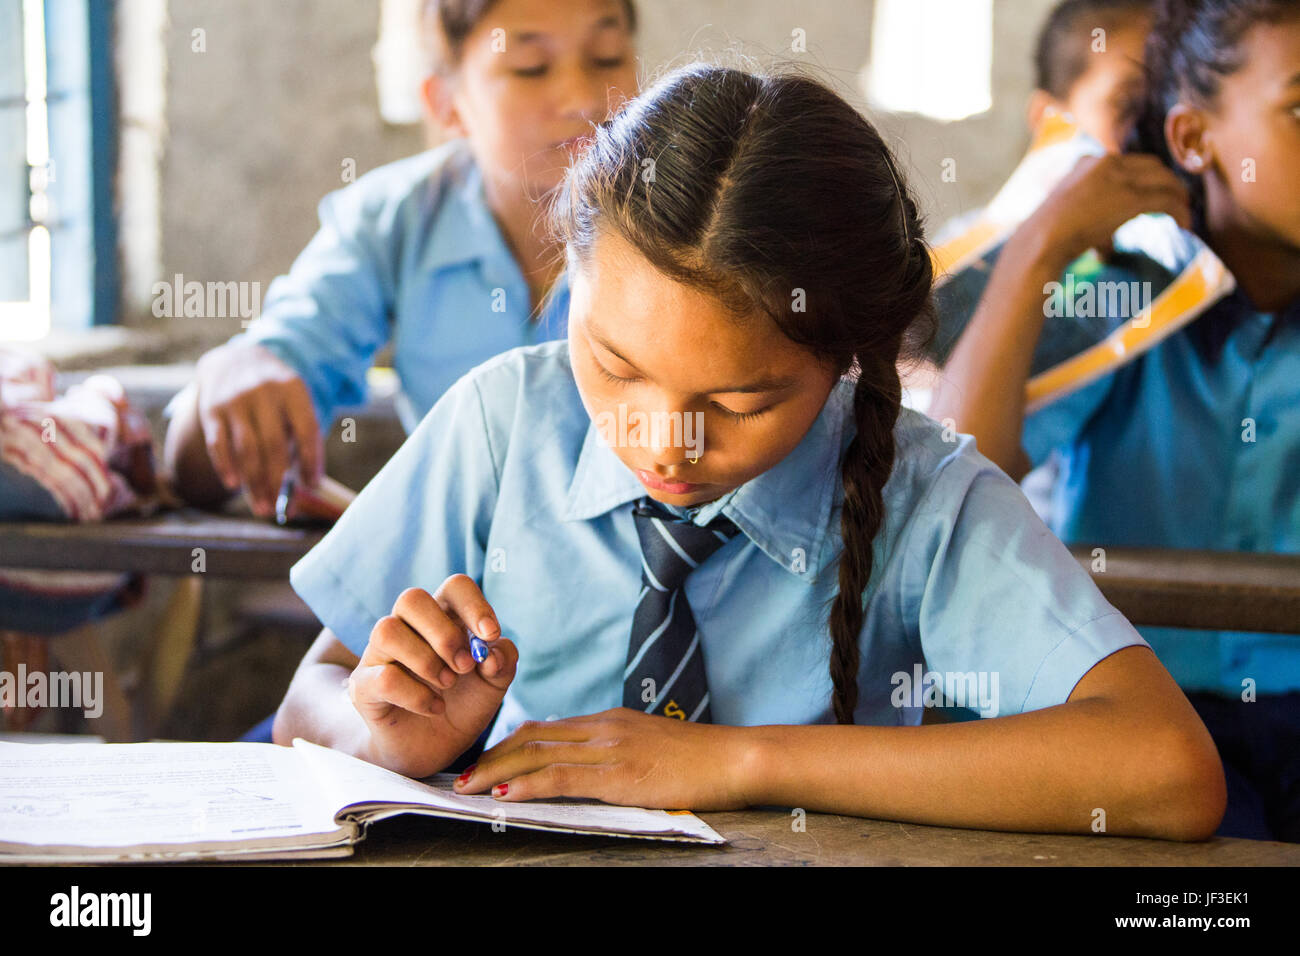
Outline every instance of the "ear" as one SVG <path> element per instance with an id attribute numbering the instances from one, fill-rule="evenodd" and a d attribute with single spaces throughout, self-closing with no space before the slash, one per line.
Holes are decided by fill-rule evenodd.
<path id="1" fill-rule="evenodd" d="M 1164 130 L 1167 145 L 1173 159 L 1183 170 L 1194 175 L 1201 175 L 1213 164 L 1214 158 L 1206 117 L 1203 111 L 1191 105 L 1180 103 L 1172 108 L 1166 116 Z"/>
<path id="2" fill-rule="evenodd" d="M 1062 111 L 1066 111 L 1063 103 L 1046 91 L 1036 88 L 1030 95 L 1027 106 L 1026 118 L 1031 133 L 1036 131 L 1049 107 L 1054 107 Z"/>
<path id="3" fill-rule="evenodd" d="M 424 79 L 421 88 L 421 96 L 426 116 L 435 127 L 449 137 L 460 137 L 468 135 L 454 102 L 453 89 L 454 81 L 445 76 L 437 74 L 431 74 Z"/>

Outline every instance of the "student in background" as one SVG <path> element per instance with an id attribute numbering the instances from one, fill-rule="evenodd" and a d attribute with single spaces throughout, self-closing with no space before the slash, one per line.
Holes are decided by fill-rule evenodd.
<path id="1" fill-rule="evenodd" d="M 1152 0 L 1063 0 L 1052 9 L 1039 31 L 1034 56 L 1036 83 L 1027 105 L 1027 119 L 1030 132 L 1036 132 L 1050 109 L 1073 115 L 1078 127 L 1113 153 L 1119 153 L 1140 106 L 1144 87 L 1143 48 L 1151 22 Z M 1048 500 L 1055 475 L 1055 461 L 1045 462 L 1023 486 L 1040 514 L 1047 515 L 1050 507 Z M 941 299 L 939 320 L 943 329 L 958 329 L 970 319 L 970 307 L 961 299 Z M 915 369 L 904 370 L 908 386 L 932 395 L 939 373 L 932 360 Z M 977 209 L 953 219 L 938 231 L 939 242 L 962 232 L 978 219 L 983 210 Z M 1011 244 L 1009 251 L 1015 255 L 1017 244 Z M 939 337 L 947 343 L 949 334 Z"/>
<path id="2" fill-rule="evenodd" d="M 1141 154 L 1084 160 L 1013 239 L 1017 254 L 1000 257 L 980 307 L 945 368 L 945 381 L 935 398 L 935 412 L 976 437 L 981 450 L 1016 478 L 1057 449 L 1063 462 L 1056 493 L 1054 529 L 1066 543 L 1300 553 L 1300 494 L 1295 465 L 1300 443 L 1300 1 L 1288 0 L 1163 0 L 1145 51 L 1151 86 L 1135 131 Z M 1126 366 L 1026 417 L 1024 389 L 1029 360 L 1044 317 L 1042 289 L 1076 256 L 1090 247 L 1105 248 L 1116 228 L 1138 211 L 1165 211 L 1211 246 L 1237 279 L 1237 292 Z M 1300 645 L 1297 636 L 1142 628 L 1143 634 L 1197 706 L 1224 757 L 1230 796 L 1223 834 L 1300 841 Z M 1175 269 L 1195 251 L 1186 239 L 1161 253 Z"/>
<path id="3" fill-rule="evenodd" d="M 676 70 L 600 129 L 554 204 L 573 282 L 568 341 L 518 348 L 480 366 L 447 393 L 290 579 L 326 627 L 300 667 L 275 723 L 278 743 L 301 736 L 417 777 L 446 767 L 490 727 L 489 747 L 456 786 L 510 801 L 564 795 L 655 807 L 725 809 L 768 804 L 965 827 L 1092 832 L 1103 807 L 1106 831 L 1187 839 L 1208 836 L 1222 817 L 1223 777 L 1208 734 L 1157 659 L 1036 516 L 1017 487 L 963 437 L 947 442 L 940 424 L 901 406 L 897 361 L 932 320 L 930 258 L 913 199 L 877 130 L 843 100 L 812 79 L 694 66 Z M 924 706 L 944 704 L 921 686 L 923 671 L 984 677 L 980 721 L 921 725 Z M 480 664 L 470 658 L 469 630 L 491 642 Z"/>
<path id="4" fill-rule="evenodd" d="M 1038 35 L 1034 60 L 1036 81 L 1026 107 L 1028 127 L 1035 135 L 1050 109 L 1069 113 L 1081 129 L 1111 152 L 1119 153 L 1140 106 L 1145 82 L 1142 64 L 1143 48 L 1150 23 L 1152 0 L 1064 0 L 1051 10 Z M 939 242 L 967 228 L 983 211 L 975 208 L 940 227 L 937 237 Z"/>
<path id="5" fill-rule="evenodd" d="M 391 341 L 402 390 L 400 409 L 408 431 L 452 382 L 481 361 L 507 348 L 563 335 L 568 300 L 560 253 L 537 228 L 537 200 L 557 184 L 575 147 L 620 99 L 636 91 L 633 0 L 427 0 L 423 25 L 435 53 L 434 68 L 421 89 L 430 120 L 455 139 L 429 151 L 375 170 L 321 201 L 321 228 L 287 274 L 272 282 L 260 317 L 247 332 L 201 357 L 194 382 L 176 398 L 166 444 L 166 462 L 181 495 L 199 505 L 215 505 L 243 486 L 257 515 L 270 517 L 283 476 L 296 455 L 309 482 L 323 474 L 322 433 L 330 427 L 336 407 L 364 400 L 366 372 L 376 351 Z M 537 315 L 549 290 L 554 292 L 547 312 Z"/>
<path id="6" fill-rule="evenodd" d="M 1049 106 L 1071 114 L 1082 129 L 1112 152 L 1119 152 L 1140 107 L 1144 90 L 1143 48 L 1151 23 L 1152 0 L 1065 0 L 1054 7 L 1040 31 L 1034 58 L 1036 85 L 1028 104 L 1029 127 L 1036 128 Z"/>

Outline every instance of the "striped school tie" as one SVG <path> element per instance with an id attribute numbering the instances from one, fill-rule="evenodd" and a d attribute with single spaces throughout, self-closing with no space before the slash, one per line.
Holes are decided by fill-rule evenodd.
<path id="1" fill-rule="evenodd" d="M 642 550 L 642 587 L 634 615 L 628 658 L 624 676 L 623 706 L 679 719 L 708 723 L 711 719 L 707 682 L 699 636 L 683 588 L 687 575 L 740 530 L 729 520 L 720 516 L 704 528 L 669 512 L 647 496 L 634 505 L 633 512 Z"/>

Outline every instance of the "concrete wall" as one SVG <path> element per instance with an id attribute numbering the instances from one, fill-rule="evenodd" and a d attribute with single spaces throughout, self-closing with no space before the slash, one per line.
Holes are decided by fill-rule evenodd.
<path id="1" fill-rule="evenodd" d="M 371 55 L 379 23 L 379 0 L 147 0 L 166 5 L 156 48 L 126 49 L 118 59 L 123 72 L 149 70 L 166 77 L 160 116 L 136 128 L 157 139 L 154 149 L 136 148 L 124 162 L 157 162 L 155 183 L 124 168 L 122 199 L 125 217 L 157 217 L 156 236 L 144 227 L 126 231 L 130 321 L 148 318 L 148 286 L 178 272 L 198 281 L 268 281 L 288 266 L 316 229 L 316 204 L 325 193 L 342 185 L 341 163 L 350 157 L 359 173 L 422 149 L 425 137 L 418 127 L 386 125 L 379 116 Z M 797 6 L 786 0 L 641 0 L 643 75 L 652 76 L 666 63 L 679 63 L 698 54 L 734 62 L 739 54 L 753 55 L 761 65 L 774 57 L 808 63 L 875 121 L 902 157 L 932 225 L 989 197 L 1026 146 L 1023 106 L 1031 84 L 1030 55 L 1033 36 L 1051 0 L 995 0 L 994 110 L 953 124 L 913 116 L 882 114 L 867 108 L 857 79 L 869 56 L 871 0 L 813 0 Z M 221 337 L 238 330 L 238 320 L 204 319 L 206 333 Z M 791 54 L 789 40 L 795 26 L 806 31 L 807 53 Z M 949 156 L 958 159 L 956 182 L 941 181 L 941 162 Z M 146 61 L 164 56 L 165 70 Z"/>

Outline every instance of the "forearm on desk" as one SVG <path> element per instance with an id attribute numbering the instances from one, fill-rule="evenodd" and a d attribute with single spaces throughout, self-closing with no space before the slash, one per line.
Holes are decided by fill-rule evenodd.
<path id="1" fill-rule="evenodd" d="M 348 696 L 348 679 L 352 670 L 338 664 L 319 662 L 301 667 L 294 677 L 285 698 L 277 712 L 273 726 L 273 741 L 286 746 L 296 737 L 364 759 L 369 759 L 370 730 Z"/>
<path id="2" fill-rule="evenodd" d="M 1092 832 L 1097 808 L 1105 811 L 1105 830 L 1110 834 L 1198 840 L 1209 836 L 1219 822 L 1203 784 L 1212 774 L 1198 763 L 1201 751 L 1174 732 L 1127 718 L 1113 701 L 1089 699 L 1027 713 L 960 723 L 911 727 L 825 725 L 738 727 L 746 739 L 744 767 L 750 804 L 801 807 L 805 810 L 958 827 L 1031 832 Z"/>
<path id="3" fill-rule="evenodd" d="M 192 383 L 180 397 L 165 436 L 164 447 L 164 464 L 173 486 L 173 490 L 187 502 L 200 508 L 218 508 L 233 495 L 220 481 L 207 450 L 206 443 L 198 416 L 197 391 Z"/>

